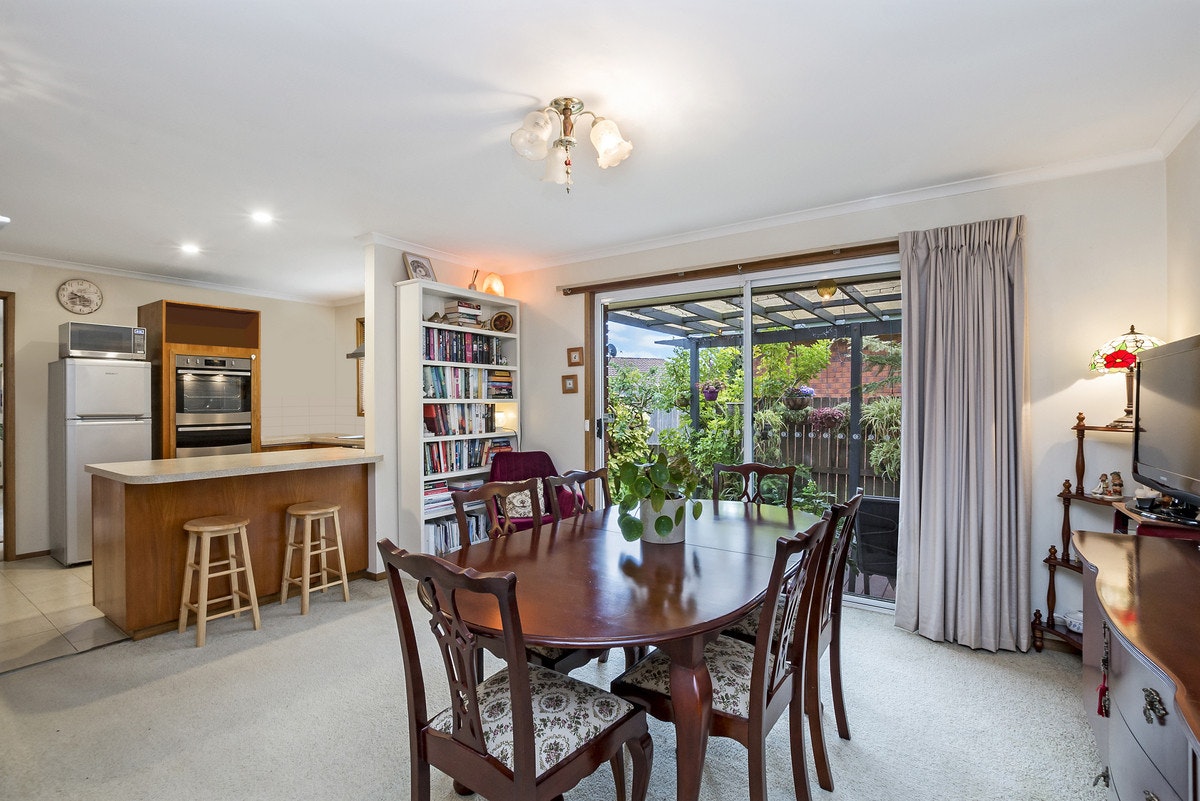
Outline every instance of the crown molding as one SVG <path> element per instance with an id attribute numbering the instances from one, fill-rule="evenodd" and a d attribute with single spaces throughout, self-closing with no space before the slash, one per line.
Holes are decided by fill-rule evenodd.
<path id="1" fill-rule="evenodd" d="M 1183 105 L 1165 129 L 1156 144 L 1156 148 L 1162 153 L 1164 157 L 1169 156 L 1188 134 L 1200 124 L 1200 90 L 1197 90 Z"/>
<path id="2" fill-rule="evenodd" d="M 0 251 L 0 259 L 20 263 L 93 274 L 109 275 L 122 278 L 198 288 L 229 293 L 233 294 L 318 305 L 334 306 L 339 304 L 316 301 L 303 297 L 245 287 L 199 281 L 92 264 Z"/>
<path id="3" fill-rule="evenodd" d="M 629 255 L 656 249 L 696 243 L 723 237 L 772 229 L 800 223 L 871 211 L 920 202 L 997 189 L 1039 183 L 1163 161 L 1163 153 L 1155 148 L 1081 161 L 1050 165 L 943 184 L 838 203 L 659 238 L 642 240 L 622 245 L 542 261 L 539 268 L 559 267 L 595 260 Z"/>

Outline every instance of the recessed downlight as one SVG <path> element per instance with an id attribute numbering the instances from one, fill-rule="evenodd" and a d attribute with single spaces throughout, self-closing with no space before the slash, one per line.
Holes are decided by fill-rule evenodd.
<path id="1" fill-rule="evenodd" d="M 200 253 L 200 247 L 194 243 L 184 243 L 180 245 L 180 251 L 188 255 L 196 255 Z"/>
<path id="2" fill-rule="evenodd" d="M 274 215 L 267 211 L 261 210 L 251 212 L 251 218 L 256 224 L 265 225 L 272 223 L 275 219 Z"/>

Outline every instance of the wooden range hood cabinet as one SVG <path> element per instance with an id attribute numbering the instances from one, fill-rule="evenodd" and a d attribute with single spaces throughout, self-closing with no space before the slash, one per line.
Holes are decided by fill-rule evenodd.
<path id="1" fill-rule="evenodd" d="M 147 330 L 147 358 L 152 363 L 153 459 L 174 458 L 176 448 L 173 410 L 176 404 L 174 367 L 176 355 L 252 358 L 251 443 L 253 452 L 261 451 L 260 330 L 260 311 L 214 306 L 166 300 L 160 300 L 138 307 L 138 325 Z"/>

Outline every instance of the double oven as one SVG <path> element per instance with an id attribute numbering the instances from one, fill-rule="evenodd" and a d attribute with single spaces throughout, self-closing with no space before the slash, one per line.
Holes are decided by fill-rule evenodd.
<path id="1" fill-rule="evenodd" d="M 253 361 L 249 358 L 218 357 L 194 355 L 176 355 L 175 360 L 175 407 L 174 412 L 175 456 L 183 457 L 248 453 L 252 450 Z"/>

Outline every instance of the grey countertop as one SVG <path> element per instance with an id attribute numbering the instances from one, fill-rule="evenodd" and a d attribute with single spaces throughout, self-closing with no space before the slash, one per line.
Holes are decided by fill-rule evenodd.
<path id="1" fill-rule="evenodd" d="M 364 435 L 357 434 L 315 433 L 317 434 L 299 434 L 262 438 L 261 445 L 265 447 L 284 445 L 294 445 L 311 444 L 355 448 L 364 448 Z"/>
<path id="2" fill-rule="evenodd" d="M 124 462 L 90 464 L 85 466 L 86 472 L 126 484 L 146 484 L 167 483 L 256 474 L 382 462 L 382 455 L 353 448 L 319 448 L 312 449 Z"/>

